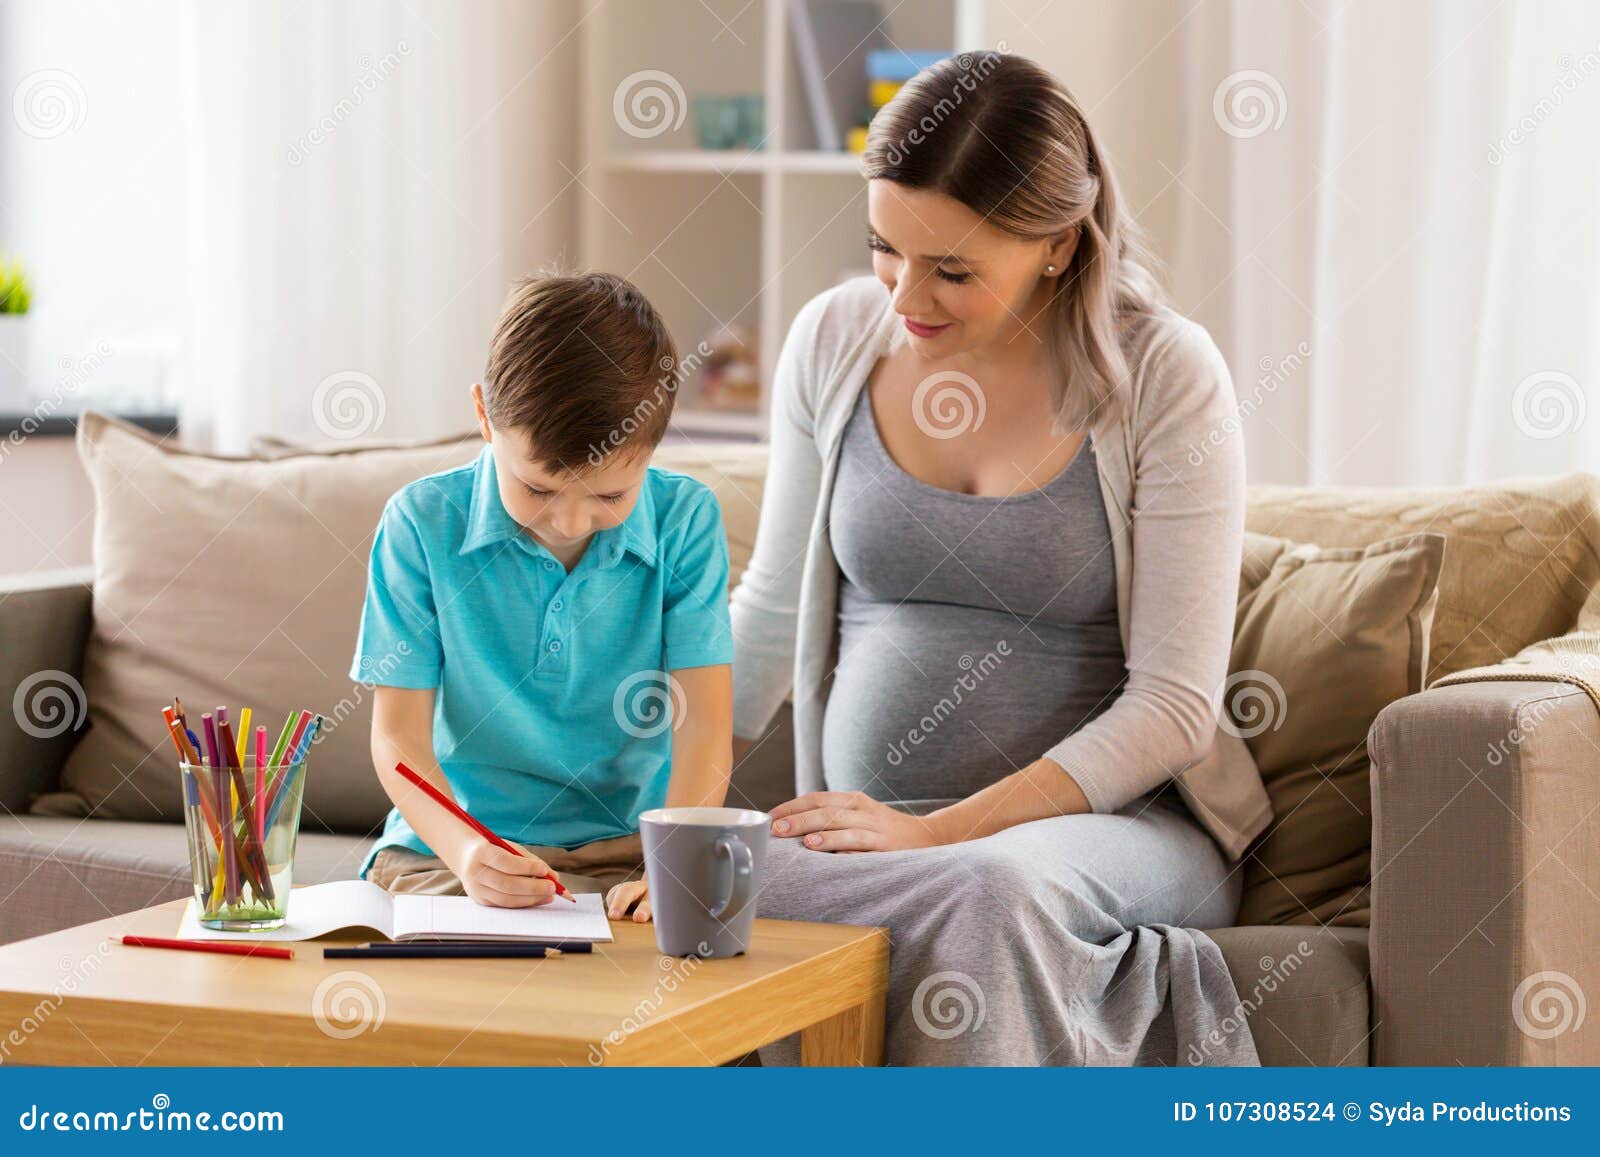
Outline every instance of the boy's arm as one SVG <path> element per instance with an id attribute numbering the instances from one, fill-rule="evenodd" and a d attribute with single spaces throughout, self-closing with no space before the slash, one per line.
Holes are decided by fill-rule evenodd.
<path id="1" fill-rule="evenodd" d="M 671 747 L 671 769 L 666 800 L 667 807 L 721 806 L 725 799 L 732 767 L 732 732 L 733 698 L 731 664 L 720 664 L 670 670 L 669 677 L 675 690 L 670 701 L 683 704 L 681 719 L 674 713 Z M 613 886 L 606 894 L 605 904 L 609 918 L 622 920 L 637 903 L 632 916 L 637 923 L 651 919 L 651 908 L 644 877 Z"/>
<path id="2" fill-rule="evenodd" d="M 554 895 L 554 883 L 542 877 L 557 878 L 545 862 L 530 852 L 520 857 L 490 843 L 395 771 L 396 762 L 403 762 L 452 801 L 456 798 L 435 757 L 431 738 L 436 690 L 379 686 L 375 690 L 371 752 L 380 782 L 408 824 L 461 881 L 466 894 L 483 905 L 507 907 L 526 907 L 550 902 Z"/>
<path id="3" fill-rule="evenodd" d="M 671 743 L 671 768 L 665 806 L 722 806 L 727 793 L 732 766 L 732 729 L 733 697 L 731 664 L 674 669 L 668 675 L 682 691 L 683 716 L 681 722 L 674 721 Z"/>
<path id="4" fill-rule="evenodd" d="M 452 801 L 454 794 L 433 753 L 432 734 L 436 690 L 375 686 L 371 752 L 378 778 L 394 805 L 423 842 L 450 866 L 458 862 L 467 837 L 477 838 L 473 832 L 395 771 L 396 762 L 403 762 Z"/>

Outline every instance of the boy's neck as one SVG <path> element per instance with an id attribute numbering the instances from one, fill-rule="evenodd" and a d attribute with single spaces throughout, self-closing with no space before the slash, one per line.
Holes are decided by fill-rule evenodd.
<path id="1" fill-rule="evenodd" d="M 554 556 L 569 573 L 574 569 L 585 553 L 594 537 L 593 533 L 574 546 L 556 547 L 545 542 L 532 531 L 524 527 L 522 531 L 530 536 Z"/>

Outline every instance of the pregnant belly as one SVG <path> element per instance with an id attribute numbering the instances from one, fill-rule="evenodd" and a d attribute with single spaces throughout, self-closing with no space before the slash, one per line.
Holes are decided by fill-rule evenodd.
<path id="1" fill-rule="evenodd" d="M 1115 621 L 1067 628 L 1036 623 L 1029 628 L 1007 613 L 950 605 L 907 602 L 895 607 L 858 608 L 841 615 L 840 659 L 823 716 L 823 760 L 826 783 L 833 790 L 859 790 L 884 801 L 947 800 L 966 797 L 1029 763 L 1110 705 L 1124 675 L 1120 638 Z"/>

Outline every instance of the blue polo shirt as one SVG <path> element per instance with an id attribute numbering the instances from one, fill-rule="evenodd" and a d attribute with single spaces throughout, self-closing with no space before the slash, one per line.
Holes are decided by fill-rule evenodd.
<path id="1" fill-rule="evenodd" d="M 623 524 L 596 533 L 571 573 L 507 513 L 499 497 L 493 456 L 486 445 L 474 463 L 420 479 L 397 492 L 386 505 L 372 546 L 368 586 L 350 678 L 369 685 L 437 689 L 433 733 L 434 751 L 460 805 L 494 832 L 511 841 L 568 848 L 637 830 L 640 812 L 664 805 L 670 769 L 671 701 L 678 693 L 665 674 L 676 669 L 731 663 L 733 651 L 727 597 L 728 555 L 719 506 L 709 488 L 685 475 L 649 467 L 637 503 Z M 359 870 L 363 879 L 380 848 L 397 845 L 433 855 L 396 808 Z"/>

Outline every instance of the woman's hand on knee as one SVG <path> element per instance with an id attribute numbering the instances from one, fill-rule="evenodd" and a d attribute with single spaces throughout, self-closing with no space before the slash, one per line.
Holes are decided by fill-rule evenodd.
<path id="1" fill-rule="evenodd" d="M 931 827 L 920 818 L 899 811 L 859 791 L 841 792 L 809 792 L 772 809 L 772 833 L 778 837 L 797 838 L 809 849 L 834 852 L 888 851 L 934 846 L 940 842 Z"/>

